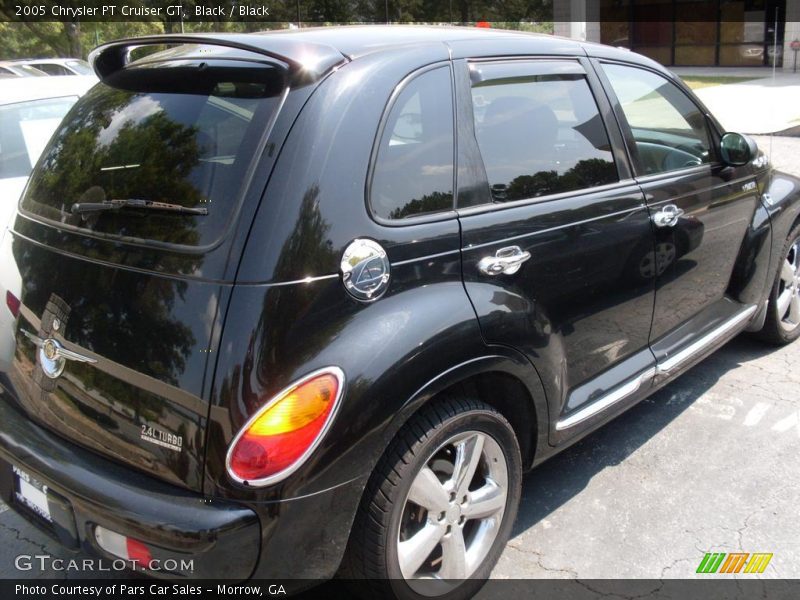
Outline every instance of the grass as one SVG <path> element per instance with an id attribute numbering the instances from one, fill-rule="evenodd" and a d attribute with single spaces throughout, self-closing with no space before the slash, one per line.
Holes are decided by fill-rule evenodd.
<path id="1" fill-rule="evenodd" d="M 697 89 L 727 84 L 740 83 L 753 80 L 755 78 L 749 77 L 725 76 L 688 76 L 682 77 L 683 81 L 692 89 Z"/>

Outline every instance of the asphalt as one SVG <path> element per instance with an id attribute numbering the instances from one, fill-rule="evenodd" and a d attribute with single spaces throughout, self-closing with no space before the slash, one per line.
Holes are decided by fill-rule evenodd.
<path id="1" fill-rule="evenodd" d="M 797 518 L 800 493 L 797 456 L 800 452 L 800 343 L 775 350 L 743 335 L 642 403 L 529 474 L 524 480 L 523 497 L 513 536 L 492 576 L 498 578 L 692 578 L 706 552 L 768 552 L 774 555 L 764 574 L 745 577 L 800 578 L 800 522 Z"/>

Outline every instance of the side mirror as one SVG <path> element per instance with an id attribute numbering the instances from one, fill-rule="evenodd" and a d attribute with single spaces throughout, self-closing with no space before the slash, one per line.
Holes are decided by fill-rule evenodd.
<path id="1" fill-rule="evenodd" d="M 746 164 L 756 157 L 758 152 L 756 142 L 748 136 L 737 133 L 730 132 L 724 134 L 721 139 L 720 148 L 721 157 L 724 163 L 733 166 L 741 166 Z"/>

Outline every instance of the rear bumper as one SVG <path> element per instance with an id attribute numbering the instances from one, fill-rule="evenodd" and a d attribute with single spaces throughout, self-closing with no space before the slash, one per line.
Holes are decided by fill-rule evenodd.
<path id="1" fill-rule="evenodd" d="M 159 570 L 148 571 L 152 575 L 174 577 L 244 579 L 252 576 L 260 554 L 261 527 L 257 514 L 251 509 L 229 501 L 209 500 L 196 493 L 181 489 L 112 462 L 68 442 L 36 425 L 13 406 L 7 395 L 0 391 L 0 494 L 5 502 L 36 525 L 52 534 L 66 547 L 91 553 L 112 560 L 116 558 L 99 548 L 93 531 L 97 525 L 145 542 Z M 22 470 L 46 485 L 51 523 L 38 516 L 16 497 L 18 481 L 12 467 Z"/>

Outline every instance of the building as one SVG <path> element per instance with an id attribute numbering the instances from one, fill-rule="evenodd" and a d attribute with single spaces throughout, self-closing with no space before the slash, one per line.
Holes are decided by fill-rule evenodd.
<path id="1" fill-rule="evenodd" d="M 778 68 L 792 69 L 794 55 L 790 47 L 792 41 L 800 38 L 800 0 L 553 0 L 554 34 L 629 48 L 670 66 L 729 66 L 733 67 L 772 66 L 773 58 Z"/>

